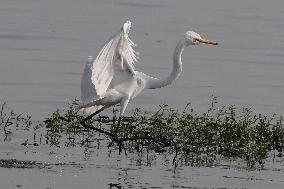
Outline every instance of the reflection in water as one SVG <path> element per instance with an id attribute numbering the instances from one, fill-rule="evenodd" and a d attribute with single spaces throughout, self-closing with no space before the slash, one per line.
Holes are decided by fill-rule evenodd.
<path id="1" fill-rule="evenodd" d="M 188 166 L 176 167 L 172 165 L 172 159 L 166 154 L 159 154 L 151 152 L 139 153 L 130 153 L 126 156 L 123 154 L 119 155 L 117 150 L 113 150 L 106 147 L 107 141 L 99 140 L 86 143 L 81 147 L 77 145 L 68 147 L 63 145 L 53 148 L 42 144 L 38 146 L 29 145 L 26 147 L 14 150 L 10 143 L 0 145 L 0 153 L 2 158 L 0 161 L 0 176 L 2 171 L 8 172 L 14 169 L 19 169 L 26 168 L 24 173 L 20 173 L 21 179 L 25 180 L 26 171 L 36 173 L 31 181 L 36 182 L 41 179 L 42 173 L 56 175 L 59 177 L 52 180 L 61 185 L 66 186 L 67 182 L 62 181 L 72 179 L 82 185 L 86 182 L 91 183 L 102 188 L 114 188 L 118 187 L 125 188 L 196 188 L 200 189 L 207 188 L 245 188 L 242 183 L 253 184 L 270 183 L 281 184 L 284 180 L 283 169 L 279 170 L 270 168 L 263 171 L 248 171 L 237 162 L 234 164 L 233 162 L 221 161 L 212 167 L 194 167 Z M 221 184 L 214 183 L 214 179 L 218 179 Z M 15 177 L 19 184 L 23 183 Z M 230 187 L 230 183 L 234 183 L 234 187 Z M 9 148 L 4 147 L 9 144 Z M 274 165 L 279 167 L 279 163 Z M 43 184 L 47 187 L 51 185 Z M 17 159 L 8 159 L 12 157 Z M 93 178 L 90 180 L 86 178 Z"/>

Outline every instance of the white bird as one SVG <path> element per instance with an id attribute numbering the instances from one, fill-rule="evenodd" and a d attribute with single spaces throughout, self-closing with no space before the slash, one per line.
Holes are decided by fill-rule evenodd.
<path id="1" fill-rule="evenodd" d="M 201 37 L 200 35 L 192 31 L 187 31 L 182 39 L 178 43 L 174 51 L 173 60 L 173 68 L 169 76 L 159 79 L 149 76 L 141 72 L 135 71 L 135 64 L 138 60 L 137 53 L 133 48 L 136 45 L 128 37 L 131 25 L 131 21 L 126 21 L 123 25 L 121 31 L 107 42 L 97 56 L 95 60 L 90 56 L 85 67 L 81 83 L 81 96 L 82 104 L 78 107 L 86 112 L 91 114 L 80 123 L 84 122 L 100 112 L 109 107 L 120 103 L 120 117 L 118 125 L 119 125 L 121 119 L 130 100 L 134 98 L 144 89 L 154 89 L 163 87 L 170 84 L 179 76 L 182 71 L 181 55 L 185 47 L 190 45 L 207 44 L 217 45 L 218 43 Z"/>

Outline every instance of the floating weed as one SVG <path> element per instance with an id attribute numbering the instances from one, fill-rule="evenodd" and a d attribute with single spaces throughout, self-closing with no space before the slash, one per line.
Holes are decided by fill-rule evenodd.
<path id="1" fill-rule="evenodd" d="M 107 142 L 110 150 L 117 149 L 126 153 L 136 153 L 140 157 L 148 157 L 147 162 L 152 153 L 162 154 L 171 157 L 172 163 L 176 166 L 182 165 L 201 166 L 213 166 L 220 158 L 231 159 L 241 159 L 245 161 L 248 168 L 257 167 L 262 167 L 270 154 L 273 152 L 275 157 L 282 157 L 284 146 L 284 134 L 283 117 L 275 115 L 269 116 L 258 114 L 254 114 L 250 108 L 237 108 L 234 106 L 224 106 L 218 107 L 217 99 L 213 98 L 206 112 L 202 114 L 196 114 L 190 104 L 187 104 L 183 110 L 179 111 L 172 108 L 165 104 L 159 105 L 157 111 L 151 113 L 144 111 L 139 108 L 134 109 L 126 116 L 122 120 L 120 126 L 117 126 L 119 115 L 116 107 L 114 107 L 112 116 L 103 116 L 99 115 L 88 121 L 83 127 L 80 122 L 86 115 L 78 111 L 77 108 L 79 101 L 75 99 L 70 103 L 68 108 L 63 110 L 58 109 L 51 114 L 42 122 L 34 124 L 29 116 L 20 116 L 12 112 L 5 113 L 4 108 L 5 104 L 3 102 L 1 113 L 1 127 L 7 131 L 7 127 L 14 125 L 26 129 L 33 129 L 34 135 L 34 144 L 43 143 L 37 140 L 45 140 L 46 144 L 58 146 L 71 146 L 100 147 L 102 141 Z M 45 135 L 39 129 L 44 128 Z"/>

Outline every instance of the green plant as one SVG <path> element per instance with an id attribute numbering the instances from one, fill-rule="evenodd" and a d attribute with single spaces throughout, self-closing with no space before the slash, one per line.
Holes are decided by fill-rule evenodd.
<path id="1" fill-rule="evenodd" d="M 63 110 L 58 109 L 48 116 L 43 122 L 35 123 L 32 122 L 30 116 L 20 116 L 11 111 L 6 114 L 2 104 L 1 123 L 1 127 L 6 129 L 13 124 L 18 128 L 20 124 L 23 129 L 33 129 L 34 135 L 42 136 L 38 138 L 34 137 L 34 144 L 44 136 L 46 144 L 59 146 L 74 146 L 79 145 L 89 147 L 92 143 L 97 142 L 99 146 L 101 140 L 105 139 L 108 143 L 108 147 L 112 149 L 117 149 L 126 153 L 161 153 L 173 157 L 173 163 L 176 165 L 213 165 L 219 158 L 234 159 L 238 158 L 245 161 L 248 167 L 262 167 L 270 153 L 273 152 L 277 157 L 282 157 L 284 146 L 284 134 L 283 117 L 274 115 L 269 117 L 261 114 L 254 114 L 250 108 L 237 108 L 234 106 L 226 106 L 218 107 L 217 99 L 213 98 L 206 112 L 202 114 L 196 114 L 189 103 L 182 111 L 175 110 L 164 104 L 160 105 L 156 111 L 152 113 L 143 111 L 139 108 L 134 109 L 126 116 L 122 119 L 120 127 L 117 124 L 119 116 L 115 106 L 111 116 L 105 116 L 99 115 L 87 122 L 87 125 L 81 125 L 80 122 L 86 115 L 77 110 L 78 100 L 76 99 L 69 103 L 69 107 Z M 45 128 L 44 135 L 39 132 L 43 132 L 40 128 Z"/>

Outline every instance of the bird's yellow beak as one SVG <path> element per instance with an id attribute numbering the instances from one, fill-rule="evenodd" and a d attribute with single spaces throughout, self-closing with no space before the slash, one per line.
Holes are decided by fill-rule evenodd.
<path id="1" fill-rule="evenodd" d="M 195 38 L 195 40 L 200 42 L 200 43 L 212 45 L 218 45 L 218 43 L 214 41 L 206 39 L 207 38 Z"/>

